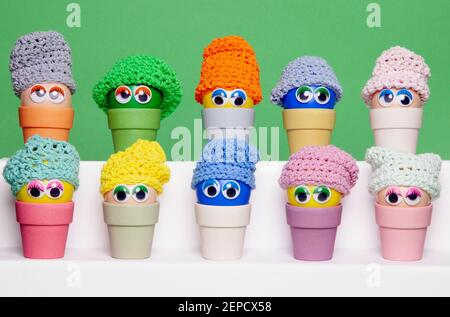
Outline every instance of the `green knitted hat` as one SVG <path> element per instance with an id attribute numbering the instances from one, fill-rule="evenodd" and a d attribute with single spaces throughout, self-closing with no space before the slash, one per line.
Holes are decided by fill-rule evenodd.
<path id="1" fill-rule="evenodd" d="M 56 179 L 65 181 L 77 188 L 79 184 L 78 174 L 79 172 L 79 155 L 74 146 L 64 141 L 58 141 L 40 137 L 38 134 L 28 139 L 24 147 L 15 153 L 8 161 L 3 171 L 3 175 L 7 183 L 11 185 L 11 190 L 14 196 L 18 193 L 23 186 L 34 180 L 49 180 Z"/>
<path id="2" fill-rule="evenodd" d="M 395 151 L 390 149 L 379 147 L 372 147 L 366 151 L 366 160 L 372 167 L 372 174 L 369 186 L 369 191 L 373 194 L 389 186 L 417 186 L 425 191 L 434 199 L 439 197 L 440 191 L 439 176 L 441 168 L 441 159 L 439 155 L 429 153 L 417 155 L 409 153 Z"/>
<path id="3" fill-rule="evenodd" d="M 125 58 L 116 63 L 100 82 L 93 88 L 93 98 L 100 108 L 107 111 L 107 94 L 111 91 L 122 85 L 134 85 L 141 84 L 156 88 L 162 92 L 161 119 L 169 116 L 177 107 L 181 101 L 182 93 L 181 85 L 177 78 L 175 73 L 166 62 L 156 57 L 145 55 L 133 55 Z"/>

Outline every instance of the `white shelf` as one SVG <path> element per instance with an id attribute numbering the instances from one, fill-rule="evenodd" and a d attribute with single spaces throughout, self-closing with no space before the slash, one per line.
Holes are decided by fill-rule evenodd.
<path id="1" fill-rule="evenodd" d="M 26 295 L 55 296 L 278 296 L 390 296 L 394 295 L 413 296 L 450 296 L 450 214 L 448 210 L 450 195 L 447 195 L 450 182 L 450 162 L 444 162 L 442 176 L 442 197 L 434 203 L 432 224 L 427 237 L 425 256 L 422 261 L 410 263 L 391 262 L 382 259 L 378 250 L 378 229 L 374 221 L 373 198 L 366 192 L 370 168 L 364 163 L 360 163 L 361 170 L 360 179 L 349 197 L 345 198 L 342 224 L 339 228 L 334 259 L 328 262 L 306 262 L 294 260 L 291 255 L 289 229 L 285 221 L 284 206 L 285 197 L 277 182 L 283 162 L 263 162 L 258 165 L 257 177 L 257 188 L 252 194 L 252 212 L 251 223 L 247 230 L 246 245 L 243 258 L 239 261 L 223 262 L 208 261 L 201 258 L 198 249 L 198 230 L 194 217 L 193 205 L 196 197 L 189 186 L 194 162 L 170 162 L 172 178 L 160 200 L 161 204 L 160 220 L 156 227 L 153 253 L 151 259 L 134 261 L 116 260 L 109 257 L 106 226 L 103 222 L 101 206 L 102 199 L 98 192 L 98 184 L 101 162 L 81 162 L 81 185 L 74 199 L 76 205 L 74 221 L 70 227 L 68 246 L 65 258 L 60 260 L 30 260 L 22 258 L 20 234 L 15 218 L 14 201 L 4 180 L 0 178 L 0 296 L 22 296 Z M 6 162 L 0 160 L 0 171 Z"/>

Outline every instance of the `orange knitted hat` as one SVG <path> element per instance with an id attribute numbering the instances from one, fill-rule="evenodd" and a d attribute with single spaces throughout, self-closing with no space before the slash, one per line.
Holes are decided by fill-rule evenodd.
<path id="1" fill-rule="evenodd" d="M 204 49 L 202 66 L 200 80 L 195 92 L 195 98 L 198 103 L 202 103 L 202 99 L 204 94 L 217 88 L 221 88 L 229 90 L 239 88 L 244 89 L 248 96 L 253 100 L 255 105 L 261 101 L 262 97 L 259 74 L 259 68 L 253 48 L 242 37 L 236 36 L 229 36 L 222 38 L 216 38 Z"/>

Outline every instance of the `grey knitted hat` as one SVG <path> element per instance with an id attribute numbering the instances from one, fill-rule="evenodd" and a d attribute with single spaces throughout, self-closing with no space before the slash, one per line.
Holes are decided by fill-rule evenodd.
<path id="1" fill-rule="evenodd" d="M 389 186 L 416 186 L 424 190 L 430 195 L 432 199 L 439 197 L 440 189 L 439 176 L 441 168 L 441 159 L 439 155 L 428 153 L 419 155 L 396 151 L 391 149 L 379 147 L 372 147 L 366 151 L 366 162 L 372 166 L 372 175 L 369 184 L 369 191 L 373 194 Z"/>
<path id="2" fill-rule="evenodd" d="M 65 85 L 74 93 L 76 89 L 76 85 L 72 75 L 71 67 L 72 65 L 70 47 L 64 39 L 62 35 L 54 31 L 49 31 L 45 32 L 33 32 L 20 37 L 16 42 L 10 56 L 10 69 L 13 87 L 16 96 L 20 97 L 22 91 L 33 85 L 38 83 L 57 82 Z"/>
<path id="3" fill-rule="evenodd" d="M 333 70 L 323 58 L 312 56 L 302 56 L 290 62 L 284 70 L 278 83 L 271 93 L 271 101 L 275 104 L 281 105 L 281 100 L 287 93 L 291 89 L 305 85 L 323 85 L 332 88 L 336 94 L 337 102 L 342 97 L 343 91 Z"/>

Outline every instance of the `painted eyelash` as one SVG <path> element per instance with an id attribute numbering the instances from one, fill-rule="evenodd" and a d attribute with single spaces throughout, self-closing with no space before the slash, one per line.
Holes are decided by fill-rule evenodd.
<path id="1" fill-rule="evenodd" d="M 126 87 L 122 86 L 120 88 L 119 86 L 116 90 L 116 94 L 123 93 L 121 92 L 126 92 L 131 93 L 130 89 Z"/>
<path id="2" fill-rule="evenodd" d="M 40 183 L 36 181 L 32 181 L 34 182 L 29 183 L 27 187 L 27 190 L 36 189 L 41 190 L 39 191 L 44 191 L 44 186 Z"/>
<path id="3" fill-rule="evenodd" d="M 36 85 L 31 88 L 31 92 L 35 92 L 37 91 L 44 90 L 45 92 L 45 87 L 44 87 L 40 85 Z"/>
<path id="4" fill-rule="evenodd" d="M 423 196 L 422 195 L 421 191 L 416 188 L 412 188 L 408 190 L 407 195 L 407 196 L 412 195 L 417 195 L 419 197 Z"/>
<path id="5" fill-rule="evenodd" d="M 50 189 L 55 188 L 51 185 L 55 184 L 57 185 L 56 188 L 61 189 L 59 190 L 64 190 L 64 188 L 62 184 L 62 183 L 59 182 L 59 181 L 55 181 L 53 182 L 49 182 L 47 185 L 47 189 Z"/>
<path id="6" fill-rule="evenodd" d="M 386 197 L 392 194 L 397 194 L 398 196 L 402 196 L 402 193 L 396 188 L 388 188 L 388 189 L 385 194 Z"/>
<path id="7" fill-rule="evenodd" d="M 64 90 L 61 88 L 57 86 L 53 87 L 50 89 L 50 92 L 57 91 L 63 95 L 64 97 Z"/>

